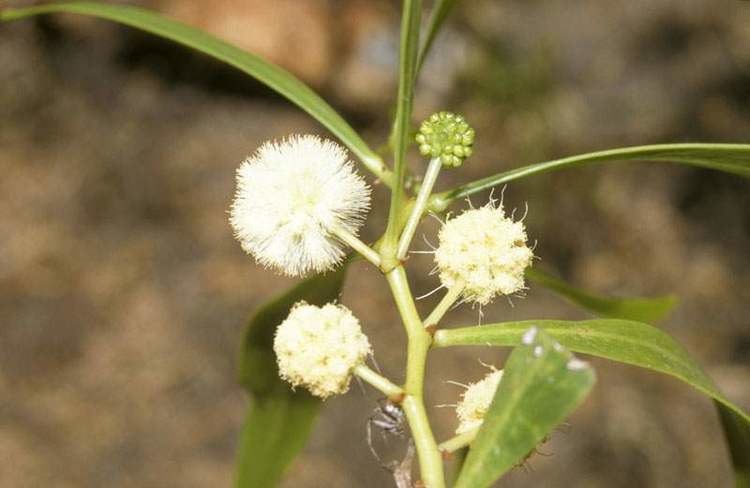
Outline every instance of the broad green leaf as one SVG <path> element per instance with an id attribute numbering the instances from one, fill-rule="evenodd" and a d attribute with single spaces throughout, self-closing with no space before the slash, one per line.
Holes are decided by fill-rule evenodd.
<path id="1" fill-rule="evenodd" d="M 750 478 L 750 416 L 721 393 L 711 380 L 680 345 L 669 336 L 655 327 L 640 322 L 612 319 L 598 319 L 583 321 L 546 320 L 513 322 L 436 331 L 434 346 L 439 347 L 462 345 L 477 345 L 514 346 L 521 343 L 523 332 L 533 325 L 538 326 L 570 350 L 637 366 L 663 373 L 679 379 L 713 399 L 718 409 L 737 474 L 739 487 Z"/>
<path id="2" fill-rule="evenodd" d="M 594 384 L 595 374 L 588 364 L 575 358 L 556 342 L 536 327 L 531 327 L 525 333 L 521 345 L 514 350 L 505 365 L 502 379 L 469 452 L 456 484 L 455 488 L 478 488 L 487 487 L 506 472 L 518 464 L 544 440 L 556 426 L 566 419 L 583 400 Z"/>
<path id="3" fill-rule="evenodd" d="M 221 40 L 205 32 L 147 10 L 131 6 L 89 2 L 71 2 L 65 3 L 46 4 L 27 8 L 8 8 L 0 10 L 0 20 L 5 21 L 15 20 L 41 14 L 60 13 L 79 14 L 101 18 L 120 23 L 171 40 L 217 59 L 246 73 L 280 94 L 304 110 L 340 139 L 375 175 L 384 180 L 385 184 L 390 184 L 390 177 L 378 155 L 372 151 L 351 126 L 326 102 L 305 84 L 285 70 L 237 47 Z"/>
<path id="4" fill-rule="evenodd" d="M 435 39 L 446 19 L 459 0 L 435 0 L 428 23 L 426 34 L 419 50 L 417 65 L 417 75 L 420 70 L 433 45 Z"/>
<path id="5" fill-rule="evenodd" d="M 673 162 L 722 171 L 750 178 L 750 144 L 741 144 L 685 143 L 687 144 L 668 144 L 626 147 L 584 154 L 520 167 L 478 180 L 448 191 L 432 196 L 430 207 L 433 211 L 443 211 L 453 201 L 514 180 L 537 174 L 594 163 L 620 161 Z"/>
<path id="6" fill-rule="evenodd" d="M 292 391 L 287 383 L 279 378 L 277 365 L 272 350 L 273 339 L 276 328 L 286 317 L 292 306 L 297 302 L 303 300 L 311 304 L 322 305 L 339 297 L 344 281 L 346 266 L 342 266 L 334 272 L 309 278 L 259 309 L 248 325 L 242 344 L 239 365 L 240 382 L 252 396 L 251 403 L 241 437 L 238 456 L 236 487 L 241 488 L 263 488 L 276 486 L 286 467 L 304 446 L 318 411 L 321 402 L 303 391 Z"/>
<path id="7" fill-rule="evenodd" d="M 304 446 L 320 407 L 320 401 L 305 392 L 295 393 L 283 391 L 280 386 L 278 391 L 270 394 L 256 397 L 248 409 L 244 427 L 241 433 L 237 457 L 236 488 L 268 488 L 277 486 L 285 469 Z"/>
<path id="8" fill-rule="evenodd" d="M 598 296 L 573 287 L 556 277 L 536 268 L 528 268 L 525 275 L 527 279 L 539 285 L 552 290 L 573 303 L 599 316 L 610 318 L 617 318 L 645 322 L 656 322 L 665 316 L 677 303 L 677 299 L 673 296 L 667 296 L 651 298 L 632 297 L 628 298 L 618 298 Z"/>

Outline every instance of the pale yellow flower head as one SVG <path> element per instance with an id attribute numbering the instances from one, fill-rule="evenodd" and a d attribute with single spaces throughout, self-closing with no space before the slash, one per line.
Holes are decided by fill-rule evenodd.
<path id="1" fill-rule="evenodd" d="M 331 395 L 342 394 L 348 391 L 350 381 L 354 368 L 363 363 L 372 349 L 366 336 L 362 333 L 359 321 L 347 307 L 330 303 L 320 307 L 299 301 L 292 309 L 289 315 L 277 329 L 273 345 L 279 368 L 280 376 L 295 387 L 301 386 L 309 390 L 312 394 L 325 399 Z"/>
<path id="2" fill-rule="evenodd" d="M 481 425 L 494 397 L 495 393 L 503 375 L 503 370 L 493 370 L 491 373 L 487 374 L 485 378 L 475 383 L 469 385 L 462 395 L 462 399 L 458 404 L 456 408 L 456 413 L 459 421 L 459 425 L 456 430 L 456 434 L 462 434 L 477 428 Z"/>
<path id="3" fill-rule="evenodd" d="M 505 215 L 501 204 L 496 206 L 491 202 L 480 208 L 467 210 L 457 217 L 448 220 L 439 232 L 439 245 L 435 252 L 435 259 L 443 286 L 449 289 L 461 285 L 465 288 L 462 295 L 466 300 L 485 305 L 490 303 L 496 295 L 510 295 L 524 289 L 524 272 L 533 259 L 533 254 L 527 245 L 527 235 L 522 221 L 514 221 Z"/>

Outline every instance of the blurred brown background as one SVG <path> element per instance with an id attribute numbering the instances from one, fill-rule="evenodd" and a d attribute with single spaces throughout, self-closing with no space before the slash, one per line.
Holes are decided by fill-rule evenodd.
<path id="1" fill-rule="evenodd" d="M 263 141 L 296 132 L 324 133 L 311 119 L 257 83 L 209 59 L 144 34 L 104 22 L 66 15 L 0 25 L 0 487 L 230 487 L 235 444 L 248 400 L 235 381 L 235 358 L 243 323 L 255 307 L 292 283 L 257 267 L 233 239 L 226 218 L 236 165 Z M 750 3 L 733 0 L 588 0 L 584 1 L 474 0 L 463 4 L 439 40 L 420 83 L 416 119 L 442 108 L 464 113 L 478 130 L 477 155 L 439 184 L 450 185 L 521 164 L 608 147 L 674 141 L 747 141 L 750 128 Z M 678 294 L 682 302 L 664 325 L 706 368 L 731 399 L 750 409 L 750 183 L 729 175 L 672 165 L 627 164 L 574 170 L 541 176 L 508 186 L 507 206 L 529 205 L 528 225 L 541 265 L 586 288 L 612 294 Z M 551 456 L 533 456 L 527 470 L 514 470 L 504 487 L 730 487 L 730 469 L 715 413 L 709 401 L 676 380 L 596 360 L 600 381 L 591 397 L 542 450 Z M 145 0 L 138 3 L 200 26 L 284 65 L 325 95 L 375 146 L 385 138 L 395 81 L 398 2 L 369 0 Z M 363 428 L 378 395 L 353 387 L 349 395 L 329 400 L 307 449 L 290 470 L 286 487 L 385 487 L 392 483 L 367 450 Z M 397 380 L 401 374 L 404 338 L 387 291 L 378 275 L 359 263 L 342 298 L 362 318 L 383 369 Z M 485 372 L 473 350 L 438 351 L 430 364 L 430 404 L 453 403 L 460 391 L 442 380 L 473 381 Z M 533 287 L 526 298 L 485 308 L 485 320 L 586 317 L 551 294 Z M 436 286 L 428 257 L 416 256 L 411 264 L 413 288 L 421 294 Z M 384 226 L 386 192 L 380 189 L 364 235 L 375 239 Z M 434 409 L 436 429 L 443 439 L 456 427 L 451 409 Z M 478 311 L 463 307 L 450 316 L 455 324 L 476 324 Z M 481 359 L 500 365 L 503 352 L 484 350 Z M 423 232 L 432 237 L 436 227 L 429 222 Z M 434 296 L 420 303 L 427 310 Z"/>

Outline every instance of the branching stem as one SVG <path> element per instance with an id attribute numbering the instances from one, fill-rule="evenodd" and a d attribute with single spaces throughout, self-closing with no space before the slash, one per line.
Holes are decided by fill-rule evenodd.
<path id="1" fill-rule="evenodd" d="M 387 279 L 406 330 L 408 341 L 405 395 L 402 405 L 411 429 L 420 463 L 420 468 L 422 480 L 428 488 L 445 488 L 443 462 L 428 420 L 423 398 L 423 390 L 426 359 L 432 338 L 425 330 L 417 312 L 403 265 L 399 265 L 386 274 Z"/>

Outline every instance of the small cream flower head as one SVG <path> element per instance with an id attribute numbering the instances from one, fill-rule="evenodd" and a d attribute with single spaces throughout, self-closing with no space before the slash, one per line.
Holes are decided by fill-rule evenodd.
<path id="1" fill-rule="evenodd" d="M 274 341 L 274 348 L 281 377 L 296 387 L 303 386 L 313 394 L 324 399 L 332 395 L 345 393 L 348 389 L 353 370 L 365 361 L 367 355 L 371 353 L 371 347 L 367 338 L 361 330 L 359 321 L 347 307 L 330 303 L 320 307 L 299 302 L 292 309 L 289 315 L 277 329 Z"/>
<path id="2" fill-rule="evenodd" d="M 345 255 L 340 241 L 333 237 L 331 229 L 337 228 L 355 235 L 363 223 L 370 204 L 370 189 L 362 177 L 356 174 L 345 150 L 336 143 L 311 135 L 293 135 L 280 142 L 266 142 L 250 157 L 242 163 L 237 172 L 237 189 L 230 213 L 230 222 L 244 250 L 255 257 L 260 263 L 291 276 L 300 276 L 312 271 L 319 272 L 330 269 L 340 262 Z"/>
<path id="3" fill-rule="evenodd" d="M 447 221 L 439 233 L 439 245 L 435 252 L 435 258 L 442 285 L 450 290 L 455 286 L 463 286 L 462 296 L 467 300 L 486 305 L 498 294 L 508 295 L 524 289 L 524 271 L 531 263 L 534 254 L 527 246 L 527 237 L 523 223 L 506 217 L 501 203 L 496 206 L 492 201 L 481 208 L 468 210 L 458 216 Z"/>
<path id="4" fill-rule="evenodd" d="M 472 430 L 480 426 L 489 408 L 501 379 L 503 374 L 502 370 L 494 370 L 485 377 L 476 383 L 470 384 L 463 394 L 461 399 L 456 408 L 456 413 L 459 421 L 459 425 L 456 430 L 456 434 L 461 434 Z"/>

